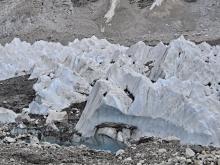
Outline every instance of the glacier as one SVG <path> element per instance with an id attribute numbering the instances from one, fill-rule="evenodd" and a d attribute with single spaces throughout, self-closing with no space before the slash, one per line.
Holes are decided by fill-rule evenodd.
<path id="1" fill-rule="evenodd" d="M 0 107 L 0 124 L 13 123 L 15 123 L 16 122 L 17 114 L 11 110 L 4 108 Z"/>
<path id="2" fill-rule="evenodd" d="M 25 111 L 35 114 L 52 114 L 56 112 L 56 119 L 60 111 L 74 103 L 88 101 L 76 128 L 83 136 L 87 137 L 94 136 L 97 132 L 106 133 L 113 137 L 117 137 L 122 141 L 125 139 L 138 139 L 144 136 L 156 136 L 164 138 L 174 136 L 178 138 L 183 142 L 188 143 L 220 146 L 220 46 L 211 46 L 205 42 L 198 45 L 181 37 L 172 41 L 167 45 L 160 43 L 153 47 L 145 45 L 145 42 L 139 42 L 129 47 L 122 46 L 118 44 L 112 44 L 104 39 L 100 39 L 94 37 L 74 41 L 65 46 L 58 43 L 51 43 L 44 41 L 38 41 L 32 44 L 15 39 L 10 43 L 4 46 L 0 45 L 0 80 L 26 74 L 30 74 L 30 79 L 37 78 L 38 80 L 33 88 L 36 92 L 36 97 Z M 107 123 L 118 123 L 133 126 L 137 129 L 129 133 L 118 132 L 110 128 L 103 128 L 97 131 L 97 126 L 101 125 Z"/>

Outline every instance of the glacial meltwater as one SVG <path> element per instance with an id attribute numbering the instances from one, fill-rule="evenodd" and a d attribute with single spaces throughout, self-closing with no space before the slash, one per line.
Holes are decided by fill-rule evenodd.
<path id="1" fill-rule="evenodd" d="M 58 135 L 60 134 L 54 135 L 56 134 L 50 135 L 43 135 L 42 132 L 44 131 L 40 130 L 45 128 L 14 128 L 13 130 L 12 128 L 11 134 L 17 136 L 17 135 L 29 135 L 33 136 L 38 137 L 38 138 L 40 142 L 39 143 L 47 142 L 53 144 L 57 144 L 63 146 L 77 146 L 84 145 L 90 149 L 93 150 L 100 151 L 104 151 L 108 152 L 115 153 L 120 149 L 122 149 L 126 148 L 127 145 L 126 144 L 109 137 L 105 135 L 101 135 L 99 134 L 92 137 L 82 137 L 73 135 L 71 136 L 65 136 L 65 138 L 64 138 Z M 24 136 L 25 142 L 30 143 L 31 143 L 29 136 L 26 137 Z"/>

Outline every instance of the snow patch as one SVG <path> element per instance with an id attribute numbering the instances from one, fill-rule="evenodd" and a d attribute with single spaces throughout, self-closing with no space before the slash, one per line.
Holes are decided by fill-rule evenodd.
<path id="1" fill-rule="evenodd" d="M 152 10 L 157 6 L 161 6 L 161 4 L 162 4 L 164 0 L 155 0 L 153 4 L 151 5 L 150 10 Z"/>
<path id="2" fill-rule="evenodd" d="M 120 0 L 111 0 L 111 4 L 109 9 L 107 13 L 106 13 L 104 17 L 106 20 L 107 25 L 109 23 L 110 23 L 113 18 L 115 14 L 115 11 L 120 2 Z"/>

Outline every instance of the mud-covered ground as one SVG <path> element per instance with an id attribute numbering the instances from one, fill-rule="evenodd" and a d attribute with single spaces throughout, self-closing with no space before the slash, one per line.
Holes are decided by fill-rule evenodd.
<path id="1" fill-rule="evenodd" d="M 181 35 L 183 35 L 191 40 L 196 42 L 207 41 L 212 44 L 220 43 L 220 0 L 165 0 L 161 7 L 158 7 L 151 11 L 149 9 L 153 1 L 154 0 L 120 0 L 120 4 L 117 8 L 115 14 L 110 24 L 106 24 L 104 17 L 109 8 L 109 4 L 110 0 L 32 0 L 0 0 L 0 43 L 4 44 L 12 40 L 17 37 L 29 42 L 33 42 L 37 40 L 43 40 L 60 42 L 66 44 L 76 38 L 80 38 L 91 37 L 93 34 L 99 38 L 105 38 L 112 42 L 126 45 L 130 45 L 141 40 L 145 41 L 148 44 L 153 45 L 161 41 L 167 43 L 172 39 L 176 38 Z"/>

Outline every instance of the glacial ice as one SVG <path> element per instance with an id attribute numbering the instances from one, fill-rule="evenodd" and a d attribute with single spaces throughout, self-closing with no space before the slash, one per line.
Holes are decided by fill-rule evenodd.
<path id="1" fill-rule="evenodd" d="M 65 122 L 63 121 L 68 120 L 67 112 L 63 111 L 65 112 L 62 112 L 50 111 L 48 116 L 46 120 L 46 124 L 50 124 L 54 122 L 54 121 Z"/>
<path id="2" fill-rule="evenodd" d="M 10 123 L 14 123 L 17 116 L 17 114 L 11 110 L 4 108 L 0 107 L 0 122 L 1 124 Z"/>
<path id="3" fill-rule="evenodd" d="M 31 74 L 30 78 L 38 78 L 37 82 L 34 86 L 37 96 L 30 105 L 28 110 L 30 113 L 43 114 L 48 114 L 48 112 L 58 112 L 74 103 L 87 102 L 86 106 L 76 128 L 84 136 L 89 137 L 95 135 L 97 126 L 104 123 L 122 123 L 128 125 L 135 126 L 137 129 L 132 133 L 131 138 L 136 139 L 145 136 L 150 136 L 169 137 L 174 136 L 187 143 L 207 144 L 220 145 L 220 46 L 211 46 L 205 42 L 198 45 L 186 40 L 182 37 L 173 41 L 167 46 L 162 43 L 160 43 L 154 47 L 147 46 L 143 42 L 139 42 L 129 47 L 112 44 L 105 40 L 100 40 L 95 37 L 86 39 L 80 40 L 76 40 L 65 46 L 58 43 L 50 43 L 43 41 L 36 42 L 32 45 L 28 43 L 15 39 L 9 44 L 5 46 L 0 46 L 0 79 L 3 80 L 8 78 L 25 74 Z M 109 134 L 112 138 L 120 135 L 119 139 L 126 138 L 122 132 L 118 133 L 109 128 L 103 128 L 97 132 Z"/>

